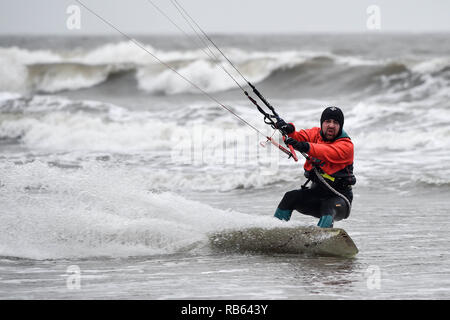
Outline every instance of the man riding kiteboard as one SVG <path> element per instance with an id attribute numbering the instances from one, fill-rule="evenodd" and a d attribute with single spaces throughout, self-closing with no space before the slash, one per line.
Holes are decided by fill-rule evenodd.
<path id="1" fill-rule="evenodd" d="M 343 129 L 344 121 L 343 111 L 336 107 L 327 107 L 323 112 L 320 119 L 321 127 L 317 127 L 296 131 L 293 123 L 286 123 L 283 119 L 279 119 L 275 127 L 287 135 L 286 144 L 308 156 L 304 166 L 305 176 L 308 180 L 300 189 L 287 192 L 279 204 L 274 216 L 279 219 L 286 221 L 290 220 L 292 212 L 296 210 L 303 214 L 319 218 L 318 226 L 324 228 L 333 227 L 333 222 L 348 218 L 351 208 L 351 203 L 353 199 L 352 186 L 357 182 L 353 172 L 354 147 L 350 138 Z M 311 187 L 307 187 L 308 181 L 312 181 Z"/>

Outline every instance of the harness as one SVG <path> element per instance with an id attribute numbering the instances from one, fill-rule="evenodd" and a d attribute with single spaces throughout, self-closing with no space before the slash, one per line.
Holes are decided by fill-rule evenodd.
<path id="1" fill-rule="evenodd" d="M 334 183 L 339 178 L 333 177 L 331 176 L 321 170 L 319 166 L 315 165 L 313 165 L 313 171 L 317 179 L 324 187 L 337 196 L 343 199 L 346 203 L 348 207 L 347 218 L 350 214 L 352 205 L 348 198 L 344 195 L 331 186 L 326 180 L 327 180 Z M 308 183 L 312 180 L 312 177 L 308 177 L 306 182 L 300 187 L 303 189 L 307 189 L 308 187 L 307 188 Z"/>

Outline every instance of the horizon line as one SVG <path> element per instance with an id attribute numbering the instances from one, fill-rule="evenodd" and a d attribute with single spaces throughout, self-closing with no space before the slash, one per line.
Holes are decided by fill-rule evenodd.
<path id="1" fill-rule="evenodd" d="M 429 31 L 407 30 L 368 30 L 364 31 L 311 31 L 265 32 L 210 32 L 210 35 L 223 36 L 276 36 L 308 35 L 367 35 L 396 35 L 394 34 L 403 35 L 440 34 L 438 35 L 446 34 L 450 35 L 450 30 L 437 30 Z M 87 37 L 91 36 L 95 37 L 104 36 L 114 36 L 123 37 L 118 33 L 109 32 L 89 33 L 82 33 L 75 31 L 74 32 L 54 33 L 40 33 L 30 32 L 4 33 L 0 32 L 0 36 L 48 36 L 69 37 L 80 36 Z M 167 32 L 130 32 L 127 34 L 138 36 L 165 36 L 172 37 L 183 36 L 177 33 Z M 196 37 L 195 33 L 187 34 L 194 37 Z"/>

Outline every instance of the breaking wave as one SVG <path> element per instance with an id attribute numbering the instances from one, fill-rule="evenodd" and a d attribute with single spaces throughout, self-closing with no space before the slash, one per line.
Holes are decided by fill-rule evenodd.
<path id="1" fill-rule="evenodd" d="M 302 179 L 303 174 L 300 162 L 295 173 L 287 169 L 291 163 L 272 146 L 261 147 L 260 143 L 265 141 L 265 137 L 258 135 L 236 121 L 230 121 L 229 115 L 213 104 L 194 103 L 172 111 L 130 110 L 116 105 L 93 101 L 78 101 L 55 96 L 37 95 L 30 98 L 15 94 L 2 94 L 0 98 L 0 143 L 18 146 L 21 148 L 15 156 L 17 160 L 26 161 L 28 154 L 46 159 L 61 166 L 80 167 L 84 161 L 97 160 L 141 166 L 153 173 L 148 178 L 156 188 L 163 190 L 227 191 L 237 189 L 263 188 L 278 183 L 294 184 Z M 447 185 L 441 178 L 435 178 L 435 172 L 443 173 L 446 169 L 442 164 L 448 161 L 447 151 L 450 147 L 450 109 L 445 107 L 430 109 L 422 104 L 386 104 L 361 102 L 345 109 L 347 130 L 357 147 L 355 154 L 355 170 L 361 178 L 357 185 L 364 185 L 370 176 L 371 184 L 377 183 L 379 171 L 383 172 L 380 182 L 388 176 L 400 181 L 422 181 L 411 174 L 418 173 L 428 177 L 424 182 L 439 185 Z M 318 104 L 311 109 L 294 108 L 289 111 L 290 120 L 300 127 L 316 127 L 318 120 L 312 119 L 312 114 L 319 116 L 323 105 Z M 247 106 L 234 103 L 234 110 L 246 119 L 252 119 L 255 111 Z M 255 125 L 269 136 L 271 131 L 261 122 L 255 121 Z M 302 105 L 303 101 L 291 102 L 292 105 Z M 379 155 L 376 161 L 372 162 L 374 153 Z M 299 119 L 310 119 L 307 123 Z M 369 159 L 367 166 L 363 159 Z"/>
<path id="2" fill-rule="evenodd" d="M 225 53 L 237 66 L 247 79 L 255 83 L 266 82 L 274 90 L 282 89 L 286 93 L 334 94 L 343 92 L 368 95 L 405 93 L 401 98 L 406 99 L 406 93 L 417 87 L 417 97 L 423 95 L 430 96 L 446 86 L 450 80 L 450 57 L 435 58 L 430 60 L 393 58 L 376 60 L 357 56 L 346 56 L 323 52 L 289 50 L 278 52 L 247 51 L 231 47 L 224 49 Z M 153 58 L 131 42 L 120 42 L 107 44 L 91 50 L 65 52 L 21 49 L 14 47 L 0 49 L 0 91 L 32 92 L 53 93 L 68 90 L 77 90 L 103 84 L 113 86 L 129 86 L 129 79 L 125 78 L 120 81 L 111 81 L 114 75 L 128 73 L 134 75 L 136 88 L 145 92 L 170 95 L 198 91 L 170 70 L 156 62 Z M 149 45 L 145 47 L 208 93 L 236 89 L 237 84 L 226 75 L 222 68 L 227 68 L 239 82 L 241 77 L 224 61 L 214 62 L 200 49 L 183 51 L 166 51 L 158 50 Z"/>

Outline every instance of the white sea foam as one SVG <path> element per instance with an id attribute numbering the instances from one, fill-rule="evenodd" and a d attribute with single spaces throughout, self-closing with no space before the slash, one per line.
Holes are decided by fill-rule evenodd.
<path id="1" fill-rule="evenodd" d="M 234 82 L 225 74 L 219 66 L 203 60 L 196 60 L 183 67 L 179 68 L 177 72 L 203 90 L 209 92 L 225 90 L 235 86 Z M 163 92 L 167 94 L 173 94 L 185 92 L 198 92 L 199 90 L 177 74 L 170 70 L 166 70 L 156 75 L 153 72 L 149 73 L 144 70 L 146 69 L 139 69 L 137 76 L 140 88 L 146 91 L 153 92 Z"/>
<path id="2" fill-rule="evenodd" d="M 442 70 L 446 67 L 450 67 L 450 58 L 448 57 L 436 57 L 438 58 L 433 58 L 428 60 L 416 62 L 415 64 L 411 66 L 411 70 L 416 72 L 423 73 L 430 73 L 437 72 Z"/>
<path id="3" fill-rule="evenodd" d="M 71 57 L 70 61 L 91 65 L 117 64 L 132 63 L 137 65 L 141 64 L 154 63 L 155 61 L 151 56 L 131 41 L 124 41 L 116 43 L 111 43 L 100 46 L 89 51 L 86 51 Z M 150 52 L 155 52 L 155 49 L 149 45 L 145 45 L 144 48 Z"/>
<path id="4" fill-rule="evenodd" d="M 29 50 L 17 47 L 3 48 L 0 47 L 0 57 L 6 57 L 15 62 L 24 65 L 29 65 L 39 63 L 58 63 L 63 62 L 64 58 L 59 54 L 50 50 Z"/>
<path id="5" fill-rule="evenodd" d="M 17 62 L 17 60 L 10 56 L 2 54 L 0 50 L 0 91 L 5 91 L 20 92 L 24 90 L 26 81 L 28 74 L 27 68 L 21 63 Z"/>
<path id="6" fill-rule="evenodd" d="M 21 95 L 17 93 L 5 91 L 1 92 L 0 90 L 0 104 L 2 104 L 7 101 L 11 101 L 13 100 L 20 99 L 21 97 Z"/>
<path id="7" fill-rule="evenodd" d="M 182 197 L 171 193 L 154 193 L 149 191 L 153 186 L 143 175 L 135 171 L 117 167 L 104 167 L 95 163 L 85 164 L 83 170 L 64 170 L 36 161 L 31 163 L 20 165 L 4 162 L 0 164 L 1 180 L 0 237 L 1 241 L 0 256 L 10 256 L 40 259 L 98 256 L 123 256 L 165 254 L 188 250 L 199 245 L 206 245 L 206 233 L 229 228 L 240 228 L 248 226 L 272 226 L 282 224 L 271 217 L 258 217 L 237 212 L 220 210 Z"/>
<path id="8" fill-rule="evenodd" d="M 33 76 L 29 79 L 28 84 L 29 87 L 41 92 L 52 93 L 67 90 L 76 90 L 84 88 L 88 88 L 104 82 L 112 71 L 113 68 L 107 66 L 103 66 L 87 68 L 79 65 L 58 65 L 46 66 L 42 67 L 40 71 L 33 72 Z"/>
<path id="9" fill-rule="evenodd" d="M 224 139 L 228 139 L 233 145 L 236 140 L 246 140 L 245 136 L 253 133 L 254 141 L 257 137 L 253 132 L 243 127 L 236 121 L 230 121 L 217 106 L 211 105 L 201 108 L 196 105 L 186 108 L 188 113 L 199 113 L 190 120 L 186 120 L 182 114 L 174 114 L 166 120 L 158 118 L 158 113 L 139 111 L 132 112 L 115 105 L 91 101 L 73 101 L 61 97 L 45 96 L 35 96 L 30 100 L 18 100 L 16 105 L 6 105 L 9 109 L 22 112 L 21 116 L 13 115 L 9 117 L 5 116 L 0 123 L 0 137 L 14 138 L 20 137 L 23 144 L 32 150 L 55 151 L 106 151 L 122 153 L 151 150 L 162 148 L 166 149 L 177 144 L 186 143 L 194 144 L 202 148 L 208 143 L 209 147 L 222 144 Z M 219 113 L 219 118 L 208 120 L 203 117 L 211 112 Z M 5 101 L 18 96 L 4 93 Z M 178 120 L 183 120 L 184 126 L 177 125 Z M 238 107 L 244 110 L 249 108 L 243 107 Z M 228 129 L 224 128 L 224 123 Z"/>
<path id="10" fill-rule="evenodd" d="M 148 53 L 129 41 L 114 43 L 109 43 L 90 50 L 75 50 L 71 52 L 56 52 L 41 50 L 30 50 L 15 48 L 0 48 L 0 74 L 4 80 L 0 85 L 0 90 L 11 90 L 15 91 L 36 90 L 43 92 L 56 92 L 64 90 L 75 90 L 94 86 L 105 81 L 110 73 L 115 72 L 119 69 L 136 70 L 138 83 L 140 89 L 151 92 L 163 92 L 167 94 L 173 94 L 185 92 L 198 92 L 195 88 L 171 71 L 163 67 L 159 63 L 151 54 L 155 55 L 204 90 L 208 92 L 215 92 L 237 87 L 236 83 L 228 77 L 226 73 L 206 55 L 203 49 L 180 51 L 175 50 L 169 51 L 159 50 L 147 44 L 142 44 Z M 382 64 L 384 62 L 368 60 L 361 57 L 351 56 L 338 56 L 328 52 L 303 50 L 303 51 L 288 50 L 280 52 L 272 51 L 247 51 L 236 48 L 222 48 L 226 55 L 235 64 L 248 80 L 257 83 L 267 78 L 276 70 L 284 70 L 292 68 L 317 57 L 325 57 L 338 64 L 345 64 L 353 66 Z M 225 67 L 242 85 L 246 83 L 227 62 L 217 53 L 220 64 Z M 43 65 L 37 73 L 35 65 Z M 34 72 L 30 73 L 28 67 L 33 68 Z"/>
<path id="11" fill-rule="evenodd" d="M 246 81 L 225 61 L 218 61 L 219 65 L 215 62 L 205 59 L 200 51 L 197 56 L 188 51 L 185 55 L 177 55 L 178 61 L 185 61 L 181 66 L 175 69 L 182 75 L 194 83 L 203 90 L 207 92 L 212 92 L 221 91 L 237 87 L 237 85 L 227 74 L 223 69 L 227 70 L 238 82 L 242 86 L 246 85 Z M 241 50 L 233 49 L 226 52 L 229 59 L 235 63 L 240 71 L 250 81 L 256 83 L 265 79 L 274 71 L 281 68 L 291 68 L 305 61 L 305 54 L 298 52 L 285 52 L 281 53 L 269 52 L 245 52 Z M 152 92 L 156 91 L 168 94 L 174 94 L 184 92 L 198 92 L 198 89 L 194 87 L 175 73 L 170 70 L 165 70 L 157 74 L 154 73 L 154 67 L 148 68 L 140 68 L 137 77 L 141 89 Z"/>
<path id="12" fill-rule="evenodd" d="M 37 96 L 13 110 L 21 110 L 20 114 L 5 115 L 0 122 L 0 138 L 17 139 L 25 149 L 37 155 L 60 154 L 48 160 L 57 163 L 82 164 L 84 160 L 106 157 L 110 159 L 129 159 L 122 161 L 148 167 L 153 173 L 148 178 L 156 188 L 164 190 L 211 190 L 224 191 L 242 188 L 264 188 L 273 183 L 301 181 L 302 177 L 302 158 L 294 175 L 288 168 L 291 162 L 273 146 L 269 145 L 263 148 L 259 144 L 266 139 L 233 119 L 214 104 L 195 104 L 170 112 L 132 111 L 113 105 L 89 101 L 80 102 L 49 96 Z M 345 126 L 355 145 L 356 169 L 361 179 L 376 176 L 381 168 L 376 165 L 362 165 L 357 156 L 382 153 L 387 162 L 378 161 L 388 167 L 395 162 L 389 155 L 396 156 L 409 161 L 406 165 L 412 170 L 422 170 L 424 174 L 445 162 L 445 155 L 436 157 L 438 150 L 446 150 L 450 147 L 449 112 L 447 108 L 434 109 L 434 113 L 413 103 L 387 104 L 361 102 L 354 106 L 350 105 L 344 107 L 346 118 Z M 312 107 L 289 111 L 290 120 L 295 122 L 299 129 L 318 125 L 318 118 L 323 108 L 320 102 Z M 252 119 L 255 110 L 244 105 L 234 104 L 235 111 L 246 119 Z M 408 172 L 404 171 L 404 179 L 412 180 Z M 260 123 L 260 129 L 264 132 L 269 128 Z M 423 164 L 423 155 L 427 155 L 427 164 Z M 411 150 L 416 150 L 415 156 L 408 155 Z M 290 109 L 298 104 L 291 101 Z M 298 119 L 310 119 L 305 122 Z"/>

